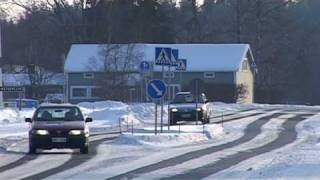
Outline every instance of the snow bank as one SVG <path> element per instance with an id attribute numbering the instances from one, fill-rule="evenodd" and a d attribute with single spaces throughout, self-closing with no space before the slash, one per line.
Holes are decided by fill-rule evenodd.
<path id="1" fill-rule="evenodd" d="M 158 131 L 159 134 L 155 135 L 154 132 L 154 128 L 145 128 L 141 131 L 137 133 L 129 134 L 131 133 L 124 133 L 113 143 L 118 144 L 133 145 L 137 146 L 141 145 L 160 146 L 167 147 L 178 146 L 193 143 L 209 140 L 216 138 L 222 137 L 225 133 L 222 126 L 215 124 L 211 125 L 204 125 L 206 126 L 198 125 L 187 125 L 181 126 L 179 132 L 179 126 L 171 126 L 169 131 L 165 126 L 163 133 L 159 133 L 160 129 Z"/>
<path id="2" fill-rule="evenodd" d="M 143 123 L 154 122 L 154 113 L 155 111 L 153 103 L 141 103 L 133 104 L 129 105 L 121 102 L 111 101 L 102 101 L 98 102 L 89 103 L 87 102 L 78 104 L 85 116 L 91 117 L 95 120 L 93 124 L 115 125 L 119 125 L 119 117 L 122 121 L 122 123 L 132 123 L 135 125 Z M 165 117 L 167 111 L 165 107 Z"/>
<path id="3" fill-rule="evenodd" d="M 22 123 L 26 117 L 32 117 L 33 113 L 36 110 L 34 109 L 24 109 L 21 111 L 18 110 L 14 108 L 3 108 L 5 109 L 0 109 L 0 126 L 1 124 L 18 123 Z"/>

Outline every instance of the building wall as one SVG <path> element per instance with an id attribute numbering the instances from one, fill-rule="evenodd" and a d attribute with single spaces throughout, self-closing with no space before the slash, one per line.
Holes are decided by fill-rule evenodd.
<path id="1" fill-rule="evenodd" d="M 72 92 L 73 88 L 86 88 L 87 90 L 87 94 L 91 93 L 92 88 L 96 87 L 99 76 L 99 74 L 98 73 L 94 73 L 86 72 L 86 74 L 93 74 L 93 78 L 92 76 L 91 78 L 85 77 L 85 72 L 77 72 L 73 73 L 68 73 L 67 78 L 68 78 L 67 82 L 68 100 L 69 103 L 73 103 L 75 104 L 86 101 L 86 102 L 95 101 L 98 99 L 93 97 L 74 98 Z"/>
<path id="2" fill-rule="evenodd" d="M 233 84 L 234 82 L 234 77 L 233 72 L 215 72 L 212 71 L 208 72 L 182 72 L 180 76 L 180 72 L 174 72 L 174 77 L 175 78 L 171 79 L 171 83 L 180 84 L 180 82 L 184 85 L 189 84 L 192 80 L 196 79 L 200 79 L 201 80 L 205 83 L 225 84 Z M 153 77 L 158 79 L 162 79 L 163 76 L 161 72 L 157 72 L 155 73 L 154 73 Z M 214 75 L 214 77 L 208 78 L 209 77 L 205 77 L 205 73 L 213 73 Z M 167 82 L 170 80 L 166 79 Z"/>
<path id="3" fill-rule="evenodd" d="M 249 70 L 245 70 L 241 69 L 237 72 L 235 74 L 236 78 L 235 78 L 237 86 L 242 85 L 246 88 L 247 91 L 244 97 L 239 99 L 238 98 L 238 102 L 247 103 L 253 103 L 254 101 L 254 76 L 252 72 L 249 67 Z"/>
<path id="4" fill-rule="evenodd" d="M 233 72 L 181 72 L 183 73 L 178 72 L 174 72 L 174 78 L 171 79 L 171 83 L 173 86 L 174 92 L 172 92 L 169 98 L 173 98 L 174 94 L 176 92 L 183 87 L 189 87 L 193 80 L 197 79 L 201 80 L 204 84 L 212 84 L 221 85 L 219 84 L 228 85 L 233 85 L 235 81 Z M 98 86 L 97 82 L 101 77 L 101 73 L 94 73 L 93 78 L 84 78 L 84 73 L 68 73 L 68 102 L 73 103 L 77 103 L 85 101 L 95 101 L 99 99 L 93 97 L 81 98 L 73 98 L 72 88 L 87 88 L 87 93 L 91 93 L 91 89 Z M 161 72 L 155 72 L 150 76 L 146 79 L 163 79 L 163 76 Z M 213 74 L 213 77 L 209 77 L 205 76 L 205 73 Z M 165 81 L 168 85 L 169 83 L 168 78 L 166 78 Z M 181 81 L 182 87 L 180 84 Z"/>

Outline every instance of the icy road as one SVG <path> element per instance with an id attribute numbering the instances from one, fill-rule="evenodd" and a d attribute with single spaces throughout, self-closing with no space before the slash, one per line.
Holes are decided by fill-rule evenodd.
<path id="1" fill-rule="evenodd" d="M 93 109 L 89 104 L 82 105 L 82 110 L 88 115 L 100 120 L 91 126 L 93 134 L 90 138 L 90 154 L 82 155 L 76 150 L 50 150 L 42 151 L 35 155 L 26 154 L 28 145 L 26 133 L 29 125 L 9 118 L 20 118 L 13 115 L 0 124 L 0 179 L 320 179 L 320 145 L 319 141 L 320 133 L 320 107 L 255 105 L 213 104 L 214 112 L 211 119 L 211 123 L 205 126 L 188 123 L 182 126 L 172 126 L 169 131 L 165 125 L 163 133 L 157 136 L 153 135 L 152 114 L 152 106 L 145 104 L 126 105 L 122 103 L 116 104 L 108 103 L 96 105 Z M 130 130 L 121 134 L 110 128 L 101 128 L 108 125 L 116 127 L 123 116 L 130 120 L 130 124 L 134 125 L 133 134 Z M 123 130 L 130 126 L 122 122 Z"/>

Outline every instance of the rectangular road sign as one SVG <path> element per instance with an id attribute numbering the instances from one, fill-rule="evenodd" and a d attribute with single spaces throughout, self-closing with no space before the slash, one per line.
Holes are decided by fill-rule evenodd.
<path id="1" fill-rule="evenodd" d="M 185 59 L 178 59 L 177 64 L 176 70 L 179 71 L 186 71 L 187 69 L 187 60 Z"/>
<path id="2" fill-rule="evenodd" d="M 22 87 L 0 87 L 0 91 L 5 92 L 23 92 L 24 90 L 24 88 Z"/>
<path id="3" fill-rule="evenodd" d="M 158 65 L 171 65 L 171 59 L 172 53 L 171 55 L 172 51 L 171 48 L 162 48 L 156 47 L 155 50 L 155 64 Z"/>

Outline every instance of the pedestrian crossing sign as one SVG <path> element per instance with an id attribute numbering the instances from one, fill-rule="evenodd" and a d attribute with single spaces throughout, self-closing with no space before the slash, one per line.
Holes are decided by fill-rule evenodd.
<path id="1" fill-rule="evenodd" d="M 177 61 L 177 65 L 176 70 L 179 71 L 186 71 L 187 67 L 187 60 L 185 59 L 178 59 Z"/>
<path id="2" fill-rule="evenodd" d="M 171 48 L 156 48 L 155 51 L 156 49 L 155 58 L 155 64 L 158 65 L 169 65 L 173 64 L 171 62 Z"/>

